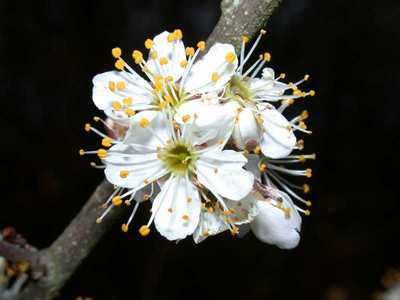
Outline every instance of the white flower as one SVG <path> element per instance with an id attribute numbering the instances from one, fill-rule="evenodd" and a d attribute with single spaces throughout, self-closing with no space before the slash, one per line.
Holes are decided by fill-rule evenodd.
<path id="1" fill-rule="evenodd" d="M 221 91 L 234 73 L 238 62 L 232 45 L 218 43 L 212 46 L 202 59 L 194 63 L 200 52 L 205 50 L 205 43 L 202 41 L 197 44 L 197 50 L 191 47 L 184 48 L 181 30 L 177 29 L 172 33 L 165 31 L 151 39 L 146 40 L 145 45 L 149 52 L 148 61 L 144 60 L 142 52 L 134 50 L 132 56 L 136 64 L 140 66 L 147 80 L 144 79 L 129 66 L 127 62 L 122 59 L 120 48 L 113 48 L 112 53 L 117 60 L 115 65 L 120 71 L 106 72 L 95 76 L 93 80 L 93 101 L 98 108 L 104 111 L 107 116 L 120 122 L 128 122 L 137 111 L 150 110 L 161 110 L 168 108 L 175 110 L 180 104 L 201 94 Z"/>
<path id="2" fill-rule="evenodd" d="M 201 210 L 201 202 L 211 201 L 224 211 L 228 210 L 225 198 L 235 202 L 243 199 L 251 191 L 253 183 L 253 175 L 242 168 L 247 161 L 243 155 L 232 150 L 222 150 L 230 134 L 233 124 L 233 117 L 221 118 L 222 122 L 213 126 L 220 128 L 215 135 L 205 142 L 202 136 L 196 136 L 193 124 L 184 124 L 178 129 L 174 128 L 173 123 L 168 120 L 166 115 L 151 111 L 143 111 L 134 116 L 129 130 L 124 141 L 113 146 L 103 155 L 103 160 L 106 166 L 105 171 L 107 180 L 121 188 L 111 201 L 114 205 L 119 205 L 126 199 L 142 188 L 155 182 L 160 179 L 164 181 L 159 194 L 155 197 L 152 207 L 152 214 L 148 223 L 140 228 L 140 234 L 146 235 L 153 220 L 158 231 L 164 236 L 170 240 L 182 239 L 193 233 L 198 224 Z M 214 114 L 227 115 L 223 106 Z M 129 221 L 125 226 L 129 226 Z"/>
<path id="3" fill-rule="evenodd" d="M 275 77 L 274 71 L 270 68 L 266 68 L 262 69 L 266 62 L 270 60 L 270 54 L 266 53 L 260 56 L 258 60 L 246 71 L 243 70 L 245 64 L 250 57 L 265 31 L 261 31 L 259 36 L 246 56 L 245 55 L 245 47 L 248 40 L 244 36 L 240 56 L 240 63 L 235 73 L 228 84 L 223 97 L 225 101 L 234 101 L 236 105 L 234 108 L 237 112 L 237 121 L 233 135 L 233 139 L 236 146 L 240 149 L 252 150 L 255 145 L 259 144 L 260 148 L 264 155 L 273 158 L 285 157 L 295 148 L 296 142 L 296 138 L 294 134 L 294 130 L 298 130 L 309 133 L 306 129 L 302 118 L 296 118 L 289 122 L 282 114 L 283 110 L 289 105 L 293 103 L 293 99 L 316 94 L 313 90 L 307 93 L 303 92 L 298 89 L 299 84 L 308 79 L 308 74 L 301 80 L 293 84 L 286 84 L 279 81 L 279 79 L 284 78 L 285 74 Z M 282 104 L 278 109 L 266 102 L 274 102 L 279 100 L 283 100 Z M 256 78 L 254 77 L 262 70 L 262 78 Z M 285 92 L 290 90 L 294 91 L 292 95 L 285 95 Z"/>

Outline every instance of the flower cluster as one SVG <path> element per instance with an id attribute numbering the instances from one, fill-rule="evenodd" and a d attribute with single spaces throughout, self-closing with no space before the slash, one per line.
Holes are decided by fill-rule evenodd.
<path id="1" fill-rule="evenodd" d="M 191 235 L 197 244 L 209 236 L 228 230 L 234 235 L 243 235 L 251 229 L 260 240 L 284 248 L 293 248 L 299 243 L 301 220 L 299 212 L 308 215 L 310 210 L 302 209 L 312 204 L 300 196 L 300 192 L 308 193 L 310 186 L 296 184 L 288 180 L 286 175 L 311 177 L 311 169 L 296 170 L 285 166 L 315 158 L 315 155 L 292 154 L 293 150 L 303 150 L 303 141 L 296 138 L 295 132 L 310 133 L 304 122 L 308 115 L 307 110 L 289 121 L 283 115 L 286 108 L 294 103 L 296 99 L 314 95 L 315 91 L 303 92 L 298 85 L 309 79 L 308 75 L 296 83 L 284 83 L 285 74 L 275 75 L 273 69 L 264 66 L 271 58 L 270 53 L 263 53 L 250 67 L 244 68 L 265 32 L 263 29 L 250 49 L 246 51 L 249 39 L 243 36 L 241 50 L 238 55 L 231 44 L 216 43 L 206 52 L 205 41 L 198 42 L 196 47 L 185 47 L 182 41 L 182 31 L 177 29 L 172 32 L 163 32 L 152 39 L 147 39 L 143 45 L 149 50 L 147 60 L 141 51 L 134 49 L 132 56 L 134 63 L 140 67 L 143 76 L 139 75 L 122 57 L 121 48 L 111 49 L 117 71 L 105 72 L 94 77 L 93 100 L 96 106 L 106 114 L 107 121 L 95 116 L 94 121 L 103 123 L 109 134 L 103 133 L 89 124 L 85 124 L 85 130 L 94 132 L 102 138 L 102 148 L 94 151 L 80 150 L 80 154 L 97 154 L 103 164 L 92 163 L 93 167 L 104 169 L 106 179 L 116 187 L 114 191 L 104 204 L 104 213 L 96 220 L 99 224 L 111 209 L 123 205 L 133 208 L 130 217 L 121 227 L 124 232 L 128 231 L 138 207 L 146 202 L 152 203 L 148 223 L 139 227 L 139 233 L 143 236 L 148 235 L 153 222 L 159 233 L 170 240 L 180 240 Z"/>

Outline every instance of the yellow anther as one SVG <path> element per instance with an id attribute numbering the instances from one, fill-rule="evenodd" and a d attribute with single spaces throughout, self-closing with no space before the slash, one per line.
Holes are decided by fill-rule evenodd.
<path id="1" fill-rule="evenodd" d="M 173 33 L 175 37 L 175 39 L 180 40 L 183 38 L 183 34 L 181 30 L 179 29 L 175 29 Z"/>
<path id="2" fill-rule="evenodd" d="M 280 79 L 284 79 L 286 76 L 286 74 L 285 73 L 281 73 L 279 76 Z"/>
<path id="3" fill-rule="evenodd" d="M 204 51 L 206 46 L 205 42 L 204 41 L 200 41 L 197 43 L 197 47 L 202 51 Z"/>
<path id="4" fill-rule="evenodd" d="M 188 197 L 187 200 L 188 203 L 191 203 L 192 202 L 192 198 L 190 197 Z"/>
<path id="5" fill-rule="evenodd" d="M 125 170 L 121 170 L 119 174 L 120 177 L 123 178 L 127 178 L 128 174 L 129 176 L 129 171 Z"/>
<path id="6" fill-rule="evenodd" d="M 305 210 L 304 213 L 305 216 L 309 216 L 311 214 L 310 210 Z"/>
<path id="7" fill-rule="evenodd" d="M 309 116 L 309 114 L 307 110 L 306 110 L 302 111 L 302 112 L 300 116 L 301 119 L 304 120 L 308 118 Z"/>
<path id="8" fill-rule="evenodd" d="M 304 80 L 306 81 L 311 77 L 307 74 L 305 75 L 304 76 Z"/>
<path id="9" fill-rule="evenodd" d="M 260 33 L 262 35 L 264 35 L 268 32 L 266 30 L 262 29 L 261 28 Z"/>
<path id="10" fill-rule="evenodd" d="M 218 142 L 218 144 L 223 145 L 225 141 L 224 139 L 219 139 Z"/>
<path id="11" fill-rule="evenodd" d="M 146 48 L 146 49 L 150 49 L 152 48 L 154 43 L 152 39 L 146 39 L 145 43 L 144 44 Z"/>
<path id="12" fill-rule="evenodd" d="M 131 201 L 129 200 L 125 200 L 124 203 L 126 206 L 130 206 L 131 205 Z"/>
<path id="13" fill-rule="evenodd" d="M 291 208 L 282 208 L 284 212 L 286 218 L 290 218 L 291 212 Z"/>
<path id="14" fill-rule="evenodd" d="M 106 137 L 107 138 L 103 138 L 101 144 L 103 145 L 101 146 L 107 147 L 111 147 L 112 143 L 111 145 L 111 141 L 110 138 Z"/>
<path id="15" fill-rule="evenodd" d="M 206 230 L 204 230 L 202 235 L 205 237 L 209 236 L 209 232 L 206 228 Z"/>
<path id="16" fill-rule="evenodd" d="M 302 129 L 306 130 L 307 128 L 307 124 L 306 126 L 305 122 L 301 121 L 299 123 L 299 127 Z"/>
<path id="17" fill-rule="evenodd" d="M 313 90 L 311 90 L 307 93 L 311 96 L 315 96 L 316 92 Z"/>
<path id="18" fill-rule="evenodd" d="M 116 88 L 119 90 L 124 90 L 126 87 L 126 85 L 124 81 L 120 81 L 116 84 Z"/>
<path id="19" fill-rule="evenodd" d="M 122 102 L 124 105 L 128 106 L 132 105 L 133 101 L 134 100 L 130 97 L 126 97 L 128 98 L 124 98 Z"/>
<path id="20" fill-rule="evenodd" d="M 191 115 L 187 114 L 183 116 L 182 115 L 182 120 L 185 124 L 188 120 L 189 122 L 190 117 L 190 116 Z"/>
<path id="21" fill-rule="evenodd" d="M 235 53 L 231 52 L 230 52 L 226 54 L 225 59 L 228 63 L 232 64 L 235 61 L 236 57 Z"/>
<path id="22" fill-rule="evenodd" d="M 126 108 L 124 111 L 127 116 L 130 117 L 134 116 L 136 113 L 132 108 Z"/>
<path id="23" fill-rule="evenodd" d="M 306 160 L 305 156 L 304 155 L 300 155 L 298 159 L 299 159 L 300 162 L 305 162 Z"/>
<path id="24" fill-rule="evenodd" d="M 263 60 L 269 62 L 271 59 L 271 54 L 269 52 L 265 52 L 263 58 Z"/>
<path id="25" fill-rule="evenodd" d="M 262 172 L 265 172 L 267 169 L 267 165 L 266 164 L 262 164 L 259 166 L 259 170 Z"/>
<path id="26" fill-rule="evenodd" d="M 172 208 L 168 208 L 168 212 L 171 213 L 173 212 Z"/>
<path id="27" fill-rule="evenodd" d="M 306 174 L 307 179 L 308 178 L 312 177 L 312 169 L 311 168 L 307 168 L 306 171 L 305 176 Z"/>
<path id="28" fill-rule="evenodd" d="M 130 227 L 126 224 L 123 224 L 122 223 L 121 228 L 123 232 L 128 232 L 129 228 Z"/>
<path id="29" fill-rule="evenodd" d="M 230 229 L 231 235 L 234 236 L 238 235 L 239 233 L 239 231 L 238 227 L 234 226 L 231 228 Z"/>
<path id="30" fill-rule="evenodd" d="M 142 52 L 141 52 L 138 50 L 134 50 L 132 54 L 132 58 L 133 58 L 136 64 L 141 64 L 139 63 L 143 62 L 143 56 Z"/>
<path id="31" fill-rule="evenodd" d="M 153 59 L 153 60 L 157 59 L 158 54 L 157 53 L 156 51 L 151 51 L 150 54 L 151 59 Z"/>
<path id="32" fill-rule="evenodd" d="M 158 105 L 158 106 L 161 110 L 165 108 L 167 105 L 168 104 L 164 101 L 160 101 Z"/>
<path id="33" fill-rule="evenodd" d="M 167 41 L 171 43 L 172 42 L 174 41 L 176 37 L 175 36 L 173 33 L 169 33 L 171 34 L 168 34 L 167 39 Z"/>
<path id="34" fill-rule="evenodd" d="M 118 47 L 116 47 L 112 49 L 111 52 L 113 57 L 115 58 L 119 58 L 121 56 L 122 52 L 120 48 Z"/>
<path id="35" fill-rule="evenodd" d="M 124 68 L 125 64 L 123 60 L 119 59 L 118 59 L 115 63 L 114 65 L 116 69 L 121 70 L 121 72 Z"/>
<path id="36" fill-rule="evenodd" d="M 247 43 L 249 42 L 249 37 L 244 35 L 242 37 L 242 42 L 246 44 Z"/>
<path id="37" fill-rule="evenodd" d="M 139 232 L 144 238 L 146 236 L 149 235 L 150 231 L 150 228 L 148 226 L 144 225 L 140 227 Z"/>
<path id="38" fill-rule="evenodd" d="M 103 221 L 102 220 L 101 218 L 97 218 L 96 221 L 97 224 L 99 224 Z"/>
<path id="39" fill-rule="evenodd" d="M 186 60 L 182 60 L 180 63 L 180 67 L 184 68 L 188 65 L 188 61 Z"/>
<path id="40" fill-rule="evenodd" d="M 90 123 L 86 123 L 84 129 L 85 131 L 89 132 L 91 129 L 91 124 Z"/>
<path id="41" fill-rule="evenodd" d="M 110 82 L 109 80 L 108 85 L 109 90 L 114 91 L 115 91 L 116 86 L 115 82 L 111 81 Z"/>
<path id="42" fill-rule="evenodd" d="M 164 78 L 160 75 L 155 75 L 154 77 L 154 81 L 157 82 L 161 82 L 163 79 Z"/>
<path id="43" fill-rule="evenodd" d="M 311 201 L 307 201 L 305 202 L 306 206 L 311 207 L 312 206 L 312 202 Z"/>
<path id="44" fill-rule="evenodd" d="M 107 151 L 104 149 L 99 149 L 97 153 L 98 157 L 101 158 L 105 158 L 107 155 Z"/>
<path id="45" fill-rule="evenodd" d="M 214 83 L 215 82 L 219 79 L 219 74 L 217 72 L 213 72 L 211 75 L 211 79 Z"/>
<path id="46" fill-rule="evenodd" d="M 287 100 L 283 100 L 282 103 L 286 105 L 292 105 L 294 103 L 294 99 L 285 99 Z"/>
<path id="47" fill-rule="evenodd" d="M 165 77 L 164 81 L 167 82 L 172 82 L 173 80 L 173 76 L 169 75 Z"/>
<path id="48" fill-rule="evenodd" d="M 187 47 L 185 51 L 186 51 L 186 55 L 189 56 L 193 56 L 195 52 L 194 48 L 192 47 Z"/>
<path id="49" fill-rule="evenodd" d="M 208 209 L 207 207 L 207 211 L 210 213 L 213 213 L 214 211 L 213 207 L 209 207 Z"/>
<path id="50" fill-rule="evenodd" d="M 302 91 L 298 89 L 294 89 L 293 91 L 293 95 L 298 96 L 303 96 L 303 95 Z"/>
<path id="51" fill-rule="evenodd" d="M 162 82 L 160 81 L 156 81 L 154 84 L 154 88 L 156 92 L 160 92 L 162 90 L 163 86 Z"/>
<path id="52" fill-rule="evenodd" d="M 299 150 L 303 150 L 304 148 L 304 140 L 300 139 L 301 140 L 298 140 L 296 144 L 299 149 Z"/>
<path id="53" fill-rule="evenodd" d="M 303 192 L 306 194 L 310 192 L 310 188 L 308 184 L 303 184 Z"/>
<path id="54" fill-rule="evenodd" d="M 168 103 L 172 103 L 173 101 L 173 99 L 171 95 L 168 94 L 164 96 L 164 100 Z"/>
<path id="55" fill-rule="evenodd" d="M 112 200 L 112 204 L 115 206 L 120 206 L 123 202 L 120 196 L 115 196 Z"/>
<path id="56" fill-rule="evenodd" d="M 150 121 L 147 119 L 146 118 L 142 118 L 139 122 L 140 127 L 145 128 L 150 124 Z"/>
<path id="57" fill-rule="evenodd" d="M 161 57 L 159 60 L 160 65 L 166 65 L 168 63 L 168 59 L 165 57 Z"/>
<path id="58" fill-rule="evenodd" d="M 254 150 L 255 155 L 256 154 L 260 154 L 261 150 L 261 147 L 260 146 L 256 146 Z"/>
<path id="59" fill-rule="evenodd" d="M 101 118 L 97 116 L 94 116 L 93 119 L 96 123 L 97 122 L 101 120 Z"/>
<path id="60" fill-rule="evenodd" d="M 79 150 L 79 155 L 83 156 L 84 154 L 85 156 L 85 151 L 82 149 Z"/>
<path id="61" fill-rule="evenodd" d="M 264 120 L 262 116 L 261 115 L 257 115 L 255 116 L 256 122 L 260 125 L 262 125 L 264 122 Z"/>
<path id="62" fill-rule="evenodd" d="M 185 214 L 185 215 L 182 216 L 182 219 L 186 221 L 190 220 L 189 219 L 189 216 Z"/>
<path id="63" fill-rule="evenodd" d="M 111 104 L 112 108 L 117 111 L 121 110 L 122 106 L 122 105 L 121 103 L 117 101 L 113 101 Z"/>

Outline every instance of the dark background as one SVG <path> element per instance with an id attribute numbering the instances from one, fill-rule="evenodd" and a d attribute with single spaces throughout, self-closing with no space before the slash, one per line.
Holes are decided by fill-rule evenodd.
<path id="1" fill-rule="evenodd" d="M 400 266 L 398 174 L 399 120 L 399 96 L 400 1 L 346 0 L 285 0 L 272 17 L 267 27 L 269 34 L 259 51 L 270 51 L 273 58 L 271 64 L 277 73 L 285 72 L 293 82 L 307 73 L 313 78 L 306 86 L 317 91 L 317 97 L 307 99 L 299 105 L 312 113 L 309 123 L 315 134 L 306 138 L 306 152 L 318 152 L 318 160 L 313 164 L 312 195 L 314 205 L 311 216 L 304 218 L 301 244 L 295 250 L 286 251 L 261 243 L 252 235 L 233 240 L 228 233 L 214 237 L 197 246 L 189 239 L 176 245 L 165 241 L 156 232 L 144 240 L 132 229 L 128 235 L 122 233 L 118 223 L 82 265 L 62 292 L 59 299 L 73 299 L 78 295 L 92 296 L 96 299 L 320 299 L 332 300 L 369 299 L 374 291 L 382 288 L 380 279 L 387 269 Z M 102 173 L 88 166 L 90 159 L 78 157 L 77 150 L 82 147 L 88 149 L 99 147 L 97 139 L 83 130 L 83 124 L 99 113 L 91 101 L 91 77 L 113 67 L 110 49 L 117 45 L 130 52 L 134 48 L 143 48 L 143 41 L 165 29 L 183 28 L 185 43 L 192 44 L 207 37 L 219 17 L 219 1 L 98 1 L 16 1 L 2 0 L 0 4 L 0 65 L 1 191 L 0 226 L 13 225 L 36 247 L 46 247 L 58 236 L 80 208 L 102 178 Z M 143 209 L 134 223 L 138 226 L 149 218 Z"/>

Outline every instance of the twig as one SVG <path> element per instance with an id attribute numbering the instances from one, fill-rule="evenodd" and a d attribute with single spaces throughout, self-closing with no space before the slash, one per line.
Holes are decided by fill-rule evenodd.
<path id="1" fill-rule="evenodd" d="M 36 255 L 37 263 L 32 265 L 32 271 L 45 267 L 46 274 L 37 280 L 31 280 L 19 295 L 6 299 L 18 300 L 52 300 L 83 260 L 90 253 L 97 243 L 119 218 L 122 210 L 115 209 L 109 213 L 101 225 L 94 222 L 101 212 L 101 203 L 112 191 L 112 185 L 103 180 L 82 209 L 56 241 L 49 248 L 39 251 Z M 211 45 L 217 41 L 232 43 L 238 50 L 242 35 L 252 36 L 261 29 L 281 0 L 222 0 L 221 5 L 221 18 L 208 39 L 207 45 Z M 0 254 L 9 259 L 14 255 L 18 259 L 30 260 L 24 254 L 18 251 L 14 253 L 3 251 L 9 248 L 0 248 Z"/>

